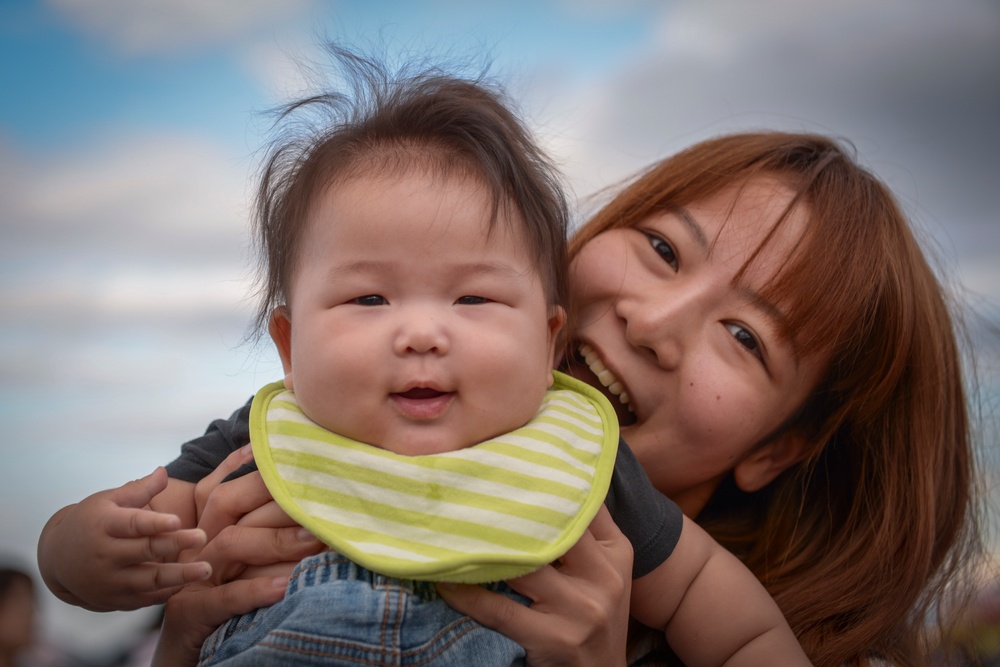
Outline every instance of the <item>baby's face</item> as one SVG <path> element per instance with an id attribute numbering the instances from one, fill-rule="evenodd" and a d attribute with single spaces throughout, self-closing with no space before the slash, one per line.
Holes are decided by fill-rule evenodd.
<path id="1" fill-rule="evenodd" d="M 314 205 L 301 243 L 287 311 L 279 310 L 272 322 L 272 334 L 281 354 L 288 384 L 307 416 L 329 430 L 400 454 L 413 455 L 455 451 L 522 426 L 534 415 L 551 380 L 555 337 L 563 321 L 562 310 L 548 307 L 540 277 L 531 260 L 519 222 L 500 219 L 487 238 L 491 208 L 488 193 L 473 179 L 413 171 L 397 175 L 357 177 L 329 188 Z"/>

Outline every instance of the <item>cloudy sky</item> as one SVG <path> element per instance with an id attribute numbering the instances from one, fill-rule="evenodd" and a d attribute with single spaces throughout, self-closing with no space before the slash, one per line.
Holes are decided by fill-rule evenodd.
<path id="1" fill-rule="evenodd" d="M 583 211 L 586 196 L 655 160 L 707 136 L 740 129 L 775 128 L 824 132 L 853 141 L 861 160 L 894 187 L 970 318 L 987 412 L 998 403 L 998 340 L 983 330 L 1000 320 L 1000 9 L 995 0 L 699 0 L 534 0 L 476 3 L 459 0 L 325 2 L 318 0 L 7 0 L 0 5 L 0 418 L 6 434 L 0 471 L 0 557 L 32 564 L 36 537 L 51 512 L 94 491 L 140 476 L 174 457 L 179 444 L 240 404 L 260 385 L 280 376 L 271 349 L 242 343 L 250 313 L 246 233 L 248 183 L 268 126 L 262 112 L 308 89 L 300 64 L 323 61 L 318 45 L 325 38 L 455 62 L 491 62 L 565 172 Z M 137 622 L 135 615 L 92 615 L 46 600 L 48 632 L 59 642 L 99 652 Z M 985 457 L 995 470 L 995 437 L 989 434 Z"/>

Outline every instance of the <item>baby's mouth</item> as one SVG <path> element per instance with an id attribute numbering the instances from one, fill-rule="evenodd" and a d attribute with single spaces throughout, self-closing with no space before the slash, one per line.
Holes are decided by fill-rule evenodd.
<path id="1" fill-rule="evenodd" d="M 429 387 L 413 387 L 406 391 L 390 394 L 392 401 L 401 412 L 408 417 L 419 420 L 428 420 L 441 416 L 450 404 L 454 396 L 454 392 L 447 392 Z"/>
<path id="2" fill-rule="evenodd" d="M 614 408 L 622 425 L 627 425 L 635 423 L 636 419 L 629 395 L 623 384 L 604 364 L 594 349 L 585 343 L 581 343 L 578 348 L 578 354 L 574 360 L 583 363 L 604 389 L 603 393 L 608 397 Z"/>
<path id="3" fill-rule="evenodd" d="M 427 387 L 415 387 L 395 395 L 402 397 L 402 398 L 418 400 L 425 399 L 431 399 L 436 398 L 445 394 L 445 392 L 440 391 Z"/>

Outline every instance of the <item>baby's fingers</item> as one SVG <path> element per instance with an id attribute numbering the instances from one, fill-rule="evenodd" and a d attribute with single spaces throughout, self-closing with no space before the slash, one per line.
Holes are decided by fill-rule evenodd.
<path id="1" fill-rule="evenodd" d="M 105 561 L 118 567 L 126 567 L 152 561 L 174 562 L 180 559 L 181 553 L 188 550 L 199 549 L 208 542 L 204 531 L 200 529 L 185 529 L 147 535 L 131 536 L 135 532 L 133 528 L 119 530 L 123 525 L 115 525 L 116 530 L 108 531 L 112 539 L 103 543 L 100 549 L 94 553 L 94 557 Z M 148 526 L 156 526 L 155 521 Z"/>
<path id="2" fill-rule="evenodd" d="M 120 547 L 123 558 L 126 562 L 137 563 L 147 561 L 163 561 L 172 562 L 177 561 L 182 551 L 190 549 L 199 549 L 205 545 L 207 540 L 204 531 L 197 529 L 187 529 L 181 531 L 132 540 L 124 541 Z"/>
<path id="3" fill-rule="evenodd" d="M 250 464 L 253 460 L 252 449 L 249 444 L 229 454 L 215 469 L 195 485 L 195 499 L 197 514 L 199 522 L 211 495 L 222 484 L 224 479 L 244 465 Z"/>
<path id="4" fill-rule="evenodd" d="M 126 484 L 109 492 L 108 498 L 116 504 L 122 507 L 139 508 L 147 506 L 152 498 L 164 490 L 167 486 L 168 478 L 165 468 L 159 466 L 155 471 L 144 477 Z"/>
<path id="5" fill-rule="evenodd" d="M 172 589 L 187 584 L 207 580 L 211 575 L 212 569 L 209 563 L 202 561 L 187 563 L 145 563 L 127 571 L 126 576 L 132 577 L 133 584 L 140 590 L 156 591 L 166 589 Z"/>
<path id="6" fill-rule="evenodd" d="M 188 584 L 204 581 L 211 576 L 211 566 L 203 561 L 182 564 L 176 563 L 159 564 L 155 563 L 145 563 L 124 569 L 117 576 L 121 594 L 120 598 L 113 607 L 122 610 L 131 610 L 162 603 Z"/>
<path id="7" fill-rule="evenodd" d="M 157 512 L 151 510 L 131 509 L 118 509 L 108 513 L 105 519 L 105 531 L 111 537 L 125 539 L 148 537 L 166 533 L 181 532 L 181 520 L 176 515 Z"/>

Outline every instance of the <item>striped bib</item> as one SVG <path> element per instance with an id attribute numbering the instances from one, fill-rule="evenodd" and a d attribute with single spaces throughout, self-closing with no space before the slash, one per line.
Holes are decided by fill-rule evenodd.
<path id="1" fill-rule="evenodd" d="M 363 567 L 388 576 L 421 580 L 481 583 L 521 576 L 559 558 L 579 540 L 606 497 L 617 453 L 618 422 L 611 406 L 598 390 L 556 371 L 555 382 L 532 421 L 516 430 L 459 451 L 423 456 L 400 455 L 329 432 L 308 419 L 281 381 L 262 388 L 253 400 L 250 419 L 251 440 L 257 465 L 272 496 L 288 515 L 334 549 Z"/>

